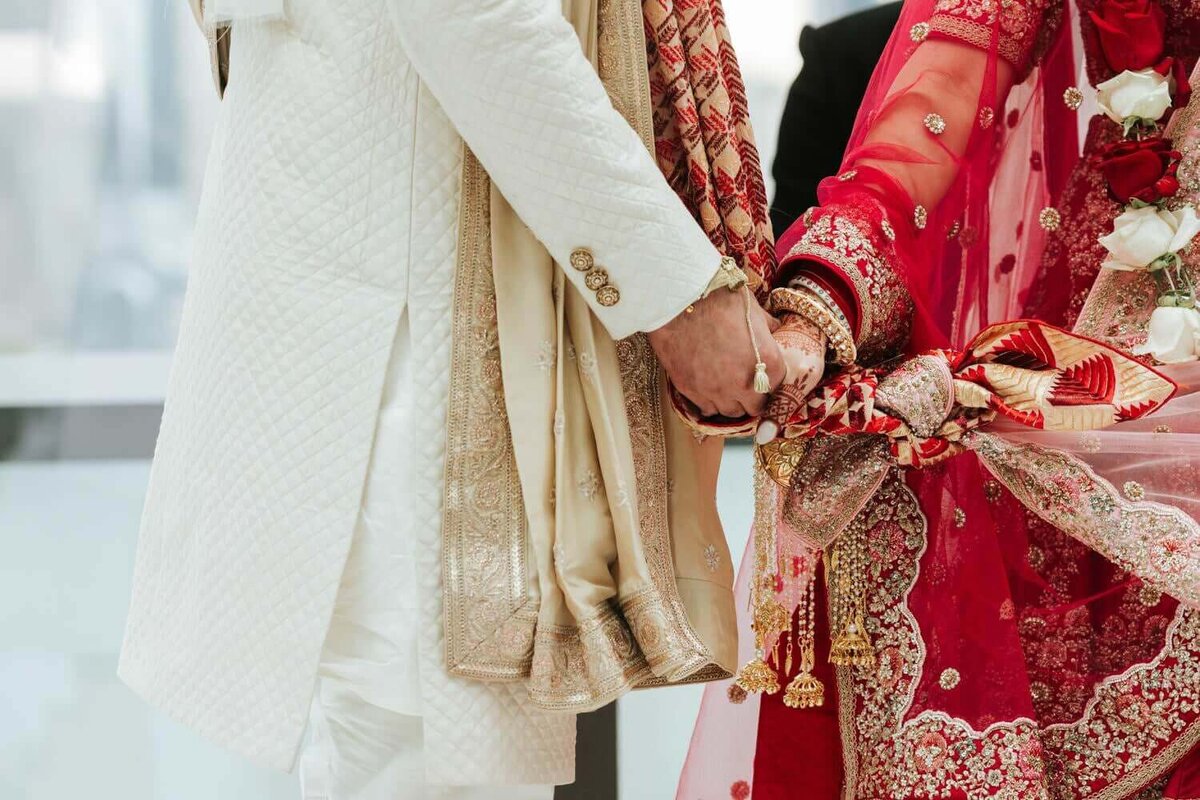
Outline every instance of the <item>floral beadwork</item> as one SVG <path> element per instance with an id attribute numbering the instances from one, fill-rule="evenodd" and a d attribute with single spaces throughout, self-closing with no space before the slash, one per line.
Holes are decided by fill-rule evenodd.
<path id="1" fill-rule="evenodd" d="M 947 668 L 940 674 L 938 682 L 941 688 L 948 691 L 954 689 L 959 685 L 961 678 L 960 673 L 955 668 Z"/>
<path id="2" fill-rule="evenodd" d="M 706 567 L 710 573 L 716 573 L 719 567 L 721 562 L 719 553 L 715 545 L 709 544 L 704 551 L 704 556 Z"/>
<path id="3" fill-rule="evenodd" d="M 1038 217 L 1039 225 L 1045 230 L 1050 232 L 1057 231 L 1061 224 L 1061 215 L 1059 211 L 1052 207 L 1046 207 L 1041 210 Z"/>
<path id="4" fill-rule="evenodd" d="M 1032 59 L 1039 40 L 1053 21 L 1047 11 L 1053 0 L 937 0 L 931 22 L 931 33 L 947 38 L 959 41 L 985 51 L 991 49 L 998 33 L 998 54 L 1022 73 Z"/>

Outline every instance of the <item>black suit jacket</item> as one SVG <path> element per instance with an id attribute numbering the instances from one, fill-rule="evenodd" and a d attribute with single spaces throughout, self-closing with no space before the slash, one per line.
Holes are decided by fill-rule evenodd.
<path id="1" fill-rule="evenodd" d="M 803 61 L 802 70 L 790 89 L 782 117 L 777 152 L 772 171 L 776 182 L 776 191 L 771 210 L 772 224 L 777 238 L 809 207 L 816 205 L 816 189 L 820 180 L 837 172 L 870 78 L 898 19 L 902 3 L 896 2 L 862 11 L 817 28 L 805 27 L 801 34 L 799 45 Z"/>

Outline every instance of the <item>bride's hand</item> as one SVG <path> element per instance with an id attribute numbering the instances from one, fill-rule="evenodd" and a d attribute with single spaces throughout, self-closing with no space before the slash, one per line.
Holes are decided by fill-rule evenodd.
<path id="1" fill-rule="evenodd" d="M 819 384 L 824 374 L 827 341 L 825 335 L 816 325 L 796 315 L 786 315 L 773 335 L 782 349 L 786 372 L 783 383 L 771 397 L 756 434 L 756 441 L 761 444 L 771 441 L 778 435 L 783 423 Z"/>

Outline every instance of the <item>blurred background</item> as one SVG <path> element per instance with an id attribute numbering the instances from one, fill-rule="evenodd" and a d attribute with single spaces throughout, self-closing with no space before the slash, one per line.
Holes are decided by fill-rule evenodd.
<path id="1" fill-rule="evenodd" d="M 272 800 L 299 797 L 295 778 L 251 768 L 148 709 L 114 678 L 137 530 L 186 276 L 191 228 L 216 104 L 205 48 L 184 0 L 0 0 L 0 609 L 0 798 L 7 800 Z M 671 798 L 699 701 L 698 687 L 637 693 L 584 725 L 579 786 L 563 796 L 598 800 Z M 797 43 L 803 25 L 821 23 L 870 4 L 868 0 L 724 0 L 728 20 L 743 68 L 764 165 L 770 170 L 784 98 L 801 64 Z M 741 556 L 750 522 L 749 450 L 730 448 L 722 474 L 721 510 L 736 558 Z"/>

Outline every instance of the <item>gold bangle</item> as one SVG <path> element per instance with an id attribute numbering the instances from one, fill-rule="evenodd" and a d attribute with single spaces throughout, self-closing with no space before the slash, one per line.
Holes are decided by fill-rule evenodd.
<path id="1" fill-rule="evenodd" d="M 797 276 L 790 282 L 789 287 L 806 291 L 827 306 L 836 319 L 849 330 L 853 333 L 853 329 L 843 311 L 826 289 L 808 277 L 802 276 Z"/>
<path id="2" fill-rule="evenodd" d="M 829 348 L 832 352 L 834 362 L 843 366 L 853 363 L 858 357 L 852 333 L 844 315 L 839 308 L 836 312 L 814 294 L 802 288 L 779 288 L 772 291 L 770 298 L 770 308 L 771 312 L 785 311 L 795 314 L 813 323 L 827 336 Z"/>

